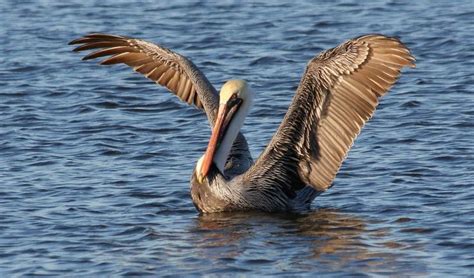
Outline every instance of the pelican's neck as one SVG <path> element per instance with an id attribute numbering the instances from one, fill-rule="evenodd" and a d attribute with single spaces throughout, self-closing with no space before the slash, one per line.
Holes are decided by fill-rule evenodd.
<path id="1" fill-rule="evenodd" d="M 226 131 L 220 144 L 216 150 L 213 161 L 216 166 L 220 172 L 224 174 L 225 165 L 229 156 L 233 144 L 238 134 L 244 123 L 246 117 L 249 112 L 251 107 L 253 103 L 253 93 L 249 93 L 247 98 L 243 100 L 243 101 L 238 110 L 232 119 Z"/>

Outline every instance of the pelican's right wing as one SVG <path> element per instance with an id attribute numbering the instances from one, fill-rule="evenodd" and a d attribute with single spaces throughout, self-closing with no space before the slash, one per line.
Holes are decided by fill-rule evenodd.
<path id="1" fill-rule="evenodd" d="M 218 95 L 215 89 L 202 72 L 189 60 L 185 57 L 168 49 L 152 43 L 147 42 L 143 40 L 107 34 L 93 33 L 72 41 L 69 44 L 82 44 L 73 50 L 78 51 L 96 49 L 100 49 L 85 56 L 82 60 L 87 60 L 107 56 L 111 56 L 100 63 L 106 65 L 123 63 L 131 67 L 136 71 L 144 75 L 158 84 L 164 86 L 183 101 L 205 110 L 205 111 L 212 126 L 214 122 L 214 117 L 218 107 Z"/>
<path id="2" fill-rule="evenodd" d="M 106 65 L 123 63 L 131 67 L 136 71 L 144 75 L 158 84 L 164 86 L 183 101 L 192 104 L 206 112 L 209 122 L 213 127 L 219 103 L 219 97 L 216 90 L 201 71 L 187 58 L 164 47 L 142 40 L 122 36 L 94 33 L 72 41 L 68 44 L 82 44 L 73 50 L 80 51 L 95 49 L 99 49 L 83 57 L 83 60 L 87 60 L 107 56 L 111 56 L 100 63 Z M 237 169 L 241 172 L 247 169 L 252 162 L 246 139 L 240 132 L 233 145 L 229 159 L 228 166 L 243 165 Z"/>
<path id="3" fill-rule="evenodd" d="M 330 187 L 334 178 L 353 143 L 363 126 L 372 116 L 378 104 L 380 97 L 384 95 L 400 76 L 400 70 L 405 66 L 414 67 L 414 59 L 407 48 L 397 39 L 380 35 L 366 35 L 348 41 L 335 48 L 325 51 L 311 60 L 308 64 L 292 103 L 283 121 L 270 143 L 253 166 L 246 174 L 247 184 L 271 187 L 264 190 L 269 192 L 282 191 L 291 197 L 295 191 L 309 185 L 319 191 L 323 191 Z"/>

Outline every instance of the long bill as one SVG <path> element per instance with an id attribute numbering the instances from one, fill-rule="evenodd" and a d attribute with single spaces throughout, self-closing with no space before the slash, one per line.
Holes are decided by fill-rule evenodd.
<path id="1" fill-rule="evenodd" d="M 225 139 L 225 134 L 228 130 L 231 121 L 234 116 L 239 109 L 243 99 L 237 98 L 232 98 L 226 103 L 222 103 L 219 107 L 216 121 L 209 141 L 208 146 L 203 159 L 201 170 L 201 176 L 203 177 L 207 176 L 213 162 L 217 149 Z M 231 145 L 234 142 L 230 142 Z"/>
<path id="2" fill-rule="evenodd" d="M 219 107 L 216 121 L 205 153 L 201 170 L 201 174 L 204 178 L 207 175 L 212 164 L 215 153 L 218 145 L 223 136 L 221 135 L 224 130 L 224 123 L 228 112 L 228 108 L 227 104 L 221 104 Z"/>

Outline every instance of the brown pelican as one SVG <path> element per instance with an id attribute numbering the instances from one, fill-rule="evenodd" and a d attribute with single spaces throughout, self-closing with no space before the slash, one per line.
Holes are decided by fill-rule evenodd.
<path id="1" fill-rule="evenodd" d="M 198 161 L 191 177 L 191 195 L 196 208 L 203 213 L 240 210 L 283 211 L 306 209 L 316 196 L 329 188 L 349 150 L 364 124 L 372 117 L 381 96 L 385 94 L 398 78 L 404 66 L 414 67 L 415 60 L 406 46 L 397 39 L 376 34 L 365 35 L 348 41 L 334 48 L 323 52 L 309 61 L 292 102 L 281 124 L 266 148 L 254 163 L 251 157 L 246 140 L 240 130 L 253 102 L 254 93 L 248 83 L 242 80 L 229 80 L 223 86 L 219 94 L 200 70 L 187 58 L 161 46 L 138 39 L 104 34 L 91 34 L 75 40 L 69 44 L 80 44 L 74 51 L 99 49 L 82 58 L 86 60 L 111 55 L 100 63 L 105 65 L 123 63 L 168 89 L 182 100 L 204 110 L 212 127 L 212 133 L 206 152 Z"/>

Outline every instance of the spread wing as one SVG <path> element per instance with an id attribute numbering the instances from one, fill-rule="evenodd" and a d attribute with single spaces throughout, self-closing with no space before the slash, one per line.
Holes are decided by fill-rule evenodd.
<path id="1" fill-rule="evenodd" d="M 85 56 L 82 60 L 86 60 L 103 57 L 111 56 L 101 62 L 104 65 L 118 64 L 122 63 L 131 67 L 136 71 L 160 85 L 164 86 L 183 101 L 205 110 L 209 120 L 213 124 L 215 111 L 218 107 L 218 95 L 215 89 L 202 72 L 187 58 L 168 49 L 152 43 L 147 42 L 143 40 L 113 35 L 94 33 L 72 41 L 68 44 L 81 44 L 73 51 L 81 51 L 95 49 L 96 51 Z"/>
<path id="2" fill-rule="evenodd" d="M 108 57 L 100 63 L 104 65 L 119 64 L 126 64 L 153 81 L 165 87 L 183 101 L 205 110 L 211 126 L 214 125 L 216 113 L 219 105 L 219 97 L 216 90 L 201 71 L 187 58 L 164 47 L 142 40 L 122 36 L 94 33 L 72 41 L 68 44 L 81 44 L 73 51 L 96 50 L 82 58 L 86 60 L 103 57 Z M 246 140 L 240 132 L 233 145 L 229 159 L 229 168 L 233 165 L 240 165 L 233 171 L 240 173 L 248 169 L 253 161 L 250 154 Z"/>
<path id="3" fill-rule="evenodd" d="M 309 185 L 319 191 L 323 191 L 330 187 L 334 178 L 353 143 L 365 123 L 372 117 L 381 96 L 385 95 L 400 75 L 400 70 L 405 66 L 414 67 L 414 58 L 406 47 L 397 39 L 379 35 L 366 35 L 348 41 L 335 48 L 326 51 L 309 61 L 292 103 L 283 121 L 267 147 L 253 166 L 246 174 L 247 184 L 256 184 L 272 187 L 291 196 L 297 190 Z M 253 182 L 256 178 L 260 182 Z"/>

